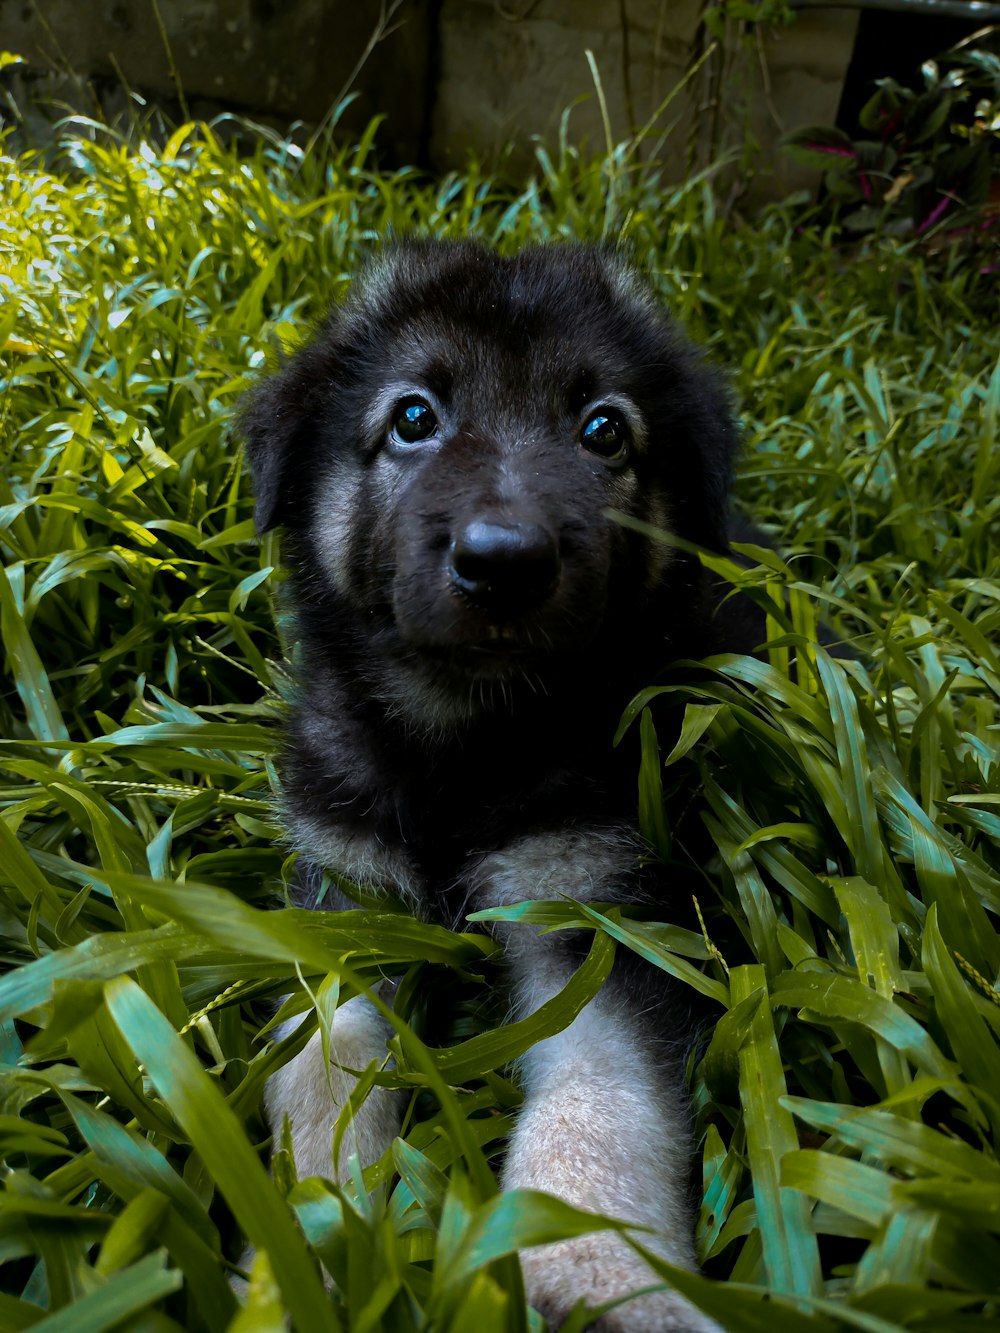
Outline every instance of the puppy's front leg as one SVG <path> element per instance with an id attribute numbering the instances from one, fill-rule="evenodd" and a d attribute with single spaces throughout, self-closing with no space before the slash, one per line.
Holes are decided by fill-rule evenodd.
<path id="1" fill-rule="evenodd" d="M 630 1005 L 628 982 L 613 975 L 611 982 L 565 1031 L 539 1044 L 526 1054 L 522 1067 L 525 1102 L 510 1144 L 503 1181 L 505 1188 L 541 1189 L 577 1206 L 654 1228 L 655 1234 L 641 1240 L 671 1262 L 695 1268 L 687 1190 L 691 1146 L 678 1059 L 664 1069 L 634 1005 Z M 529 1301 L 557 1328 L 578 1300 L 592 1306 L 656 1283 L 659 1279 L 617 1233 L 598 1232 L 524 1252 L 522 1262 Z M 630 1301 L 605 1315 L 591 1327 L 609 1333 L 719 1333 L 717 1325 L 673 1291 L 660 1291 Z M 529 1012 L 565 984 L 569 971 L 557 939 L 512 942 L 510 951 L 515 993 L 521 1012 Z"/>
<path id="2" fill-rule="evenodd" d="M 295 1164 L 299 1178 L 314 1176 L 346 1178 L 347 1158 L 356 1153 L 363 1167 L 379 1159 L 391 1144 L 400 1127 L 404 1093 L 375 1087 L 354 1114 L 347 1131 L 339 1172 L 335 1172 L 332 1153 L 333 1128 L 357 1083 L 353 1071 L 361 1071 L 375 1060 L 384 1060 L 390 1027 L 369 1000 L 358 995 L 339 1007 L 332 1024 L 329 1065 L 325 1062 L 320 1032 L 315 1033 L 302 1051 L 269 1079 L 264 1092 L 265 1113 L 277 1146 L 286 1116 L 289 1120 Z"/>
<path id="3" fill-rule="evenodd" d="M 301 1052 L 269 1078 L 264 1090 L 264 1109 L 275 1147 L 280 1144 L 286 1116 L 289 1121 L 297 1178 L 318 1176 L 346 1181 L 350 1157 L 356 1154 L 363 1167 L 381 1158 L 400 1129 L 405 1093 L 374 1087 L 353 1116 L 347 1130 L 337 1170 L 333 1158 L 333 1132 L 338 1119 L 358 1083 L 354 1073 L 385 1057 L 389 1026 L 367 998 L 358 995 L 337 1008 L 331 1031 L 329 1063 L 325 1061 L 320 1032 L 315 1032 Z M 248 1246 L 241 1257 L 240 1268 L 249 1271 L 254 1263 L 254 1249 Z M 231 1283 L 241 1296 L 245 1293 L 245 1282 L 239 1276 Z"/>

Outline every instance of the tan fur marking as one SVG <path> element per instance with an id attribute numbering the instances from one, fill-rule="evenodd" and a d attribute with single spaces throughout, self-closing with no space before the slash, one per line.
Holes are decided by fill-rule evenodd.
<path id="1" fill-rule="evenodd" d="M 328 477 L 318 485 L 314 505 L 314 529 L 321 563 L 335 588 L 346 594 L 350 589 L 350 578 L 348 538 L 352 530 L 352 520 L 357 510 L 360 481 L 357 477 L 338 477 Z"/>
<path id="2" fill-rule="evenodd" d="M 347 1158 L 356 1154 L 363 1167 L 381 1158 L 400 1128 L 401 1093 L 375 1087 L 355 1113 L 347 1131 L 339 1173 L 335 1173 L 332 1152 L 332 1130 L 357 1081 L 352 1071 L 361 1071 L 373 1061 L 385 1059 L 388 1027 L 373 1005 L 361 995 L 345 1003 L 337 1012 L 331 1035 L 331 1064 L 325 1067 L 320 1033 L 315 1033 L 302 1052 L 268 1079 L 263 1102 L 276 1145 L 279 1141 L 286 1115 L 289 1119 L 296 1167 L 299 1178 L 317 1176 L 346 1178 Z"/>
<path id="3" fill-rule="evenodd" d="M 542 900 L 567 896 L 584 901 L 616 898 L 616 882 L 636 865 L 640 849 L 634 834 L 575 830 L 523 838 L 484 858 L 474 877 L 477 886 L 476 903 L 478 907 L 502 906 L 525 900 Z"/>
<path id="4" fill-rule="evenodd" d="M 504 1188 L 538 1188 L 578 1207 L 653 1228 L 654 1234 L 639 1237 L 649 1248 L 685 1268 L 695 1268 L 684 1186 L 691 1145 L 684 1115 L 664 1099 L 648 1054 L 632 1032 L 628 1017 L 599 995 L 567 1030 L 529 1050 L 522 1063 L 526 1100 L 510 1143 L 503 1179 Z M 597 1232 L 521 1253 L 528 1298 L 546 1314 L 564 1315 L 578 1300 L 594 1306 L 656 1283 L 657 1277 L 617 1233 Z M 669 1289 L 627 1303 L 601 1320 L 600 1328 L 607 1333 L 721 1333 L 717 1325 Z M 559 979 L 538 957 L 544 946 L 538 943 L 531 976 L 522 992 L 522 1006 L 534 1008 L 558 989 Z"/>
<path id="5" fill-rule="evenodd" d="M 399 896 L 415 910 L 419 907 L 421 899 L 412 869 L 403 854 L 385 847 L 372 836 L 362 833 L 348 833 L 336 825 L 309 818 L 296 817 L 294 810 L 287 809 L 282 812 L 294 836 L 295 845 L 320 866 L 330 869 L 363 889 L 374 892 L 382 891 Z"/>

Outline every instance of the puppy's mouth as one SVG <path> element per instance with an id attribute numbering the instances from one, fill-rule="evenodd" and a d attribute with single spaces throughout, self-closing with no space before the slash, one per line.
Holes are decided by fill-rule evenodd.
<path id="1" fill-rule="evenodd" d="M 488 643 L 474 644 L 469 645 L 462 650 L 476 657 L 489 657 L 508 658 L 522 656 L 526 657 L 534 654 L 528 645 L 518 643 L 514 641 L 496 640 Z"/>
<path id="2" fill-rule="evenodd" d="M 508 646 L 497 643 L 471 645 L 452 658 L 473 674 L 480 675 L 494 675 L 511 674 L 521 671 L 538 662 L 538 655 L 525 645 L 512 644 Z"/>
<path id="3" fill-rule="evenodd" d="M 471 666 L 487 666 L 494 663 L 498 665 L 515 665 L 538 659 L 542 654 L 537 645 L 517 634 L 500 632 L 478 641 L 452 645 L 450 655 L 454 660 L 465 661 Z"/>
<path id="4" fill-rule="evenodd" d="M 526 656 L 533 655 L 536 650 L 524 635 L 505 627 L 495 625 L 489 627 L 482 639 L 464 646 L 464 650 L 474 655 L 506 657 Z"/>
<path id="5" fill-rule="evenodd" d="M 485 637 L 464 641 L 454 641 L 420 645 L 420 655 L 431 664 L 432 670 L 455 675 L 460 678 L 494 679 L 514 677 L 534 672 L 541 667 L 548 654 L 539 644 L 522 633 L 491 626 Z"/>

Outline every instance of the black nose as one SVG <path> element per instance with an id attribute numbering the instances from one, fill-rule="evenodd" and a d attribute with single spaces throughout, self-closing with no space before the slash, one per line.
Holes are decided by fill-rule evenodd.
<path id="1" fill-rule="evenodd" d="M 484 609 L 496 613 L 514 614 L 531 608 L 543 599 L 556 581 L 559 571 L 559 553 L 554 536 L 542 525 L 479 518 L 472 521 L 459 531 L 451 546 L 451 579 L 455 586 Z"/>

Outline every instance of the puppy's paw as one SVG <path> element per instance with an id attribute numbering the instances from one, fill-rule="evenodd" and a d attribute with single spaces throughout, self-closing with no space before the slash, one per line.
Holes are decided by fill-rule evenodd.
<path id="1" fill-rule="evenodd" d="M 522 1253 L 521 1258 L 528 1303 L 547 1319 L 550 1328 L 557 1331 L 579 1301 L 593 1307 L 657 1283 L 657 1276 L 618 1235 L 597 1232 Z M 720 1326 L 674 1290 L 660 1290 L 629 1300 L 603 1315 L 587 1326 L 591 1333 L 724 1333 Z"/>

